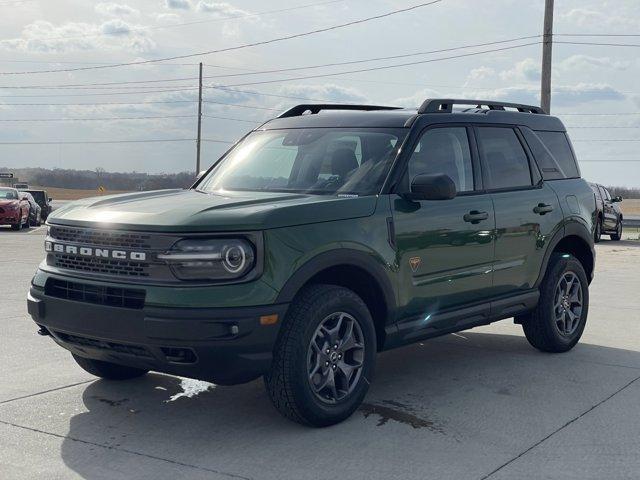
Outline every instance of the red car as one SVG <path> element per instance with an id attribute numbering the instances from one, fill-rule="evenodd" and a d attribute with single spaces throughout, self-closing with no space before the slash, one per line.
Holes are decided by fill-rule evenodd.
<path id="1" fill-rule="evenodd" d="M 19 230 L 24 226 L 29 226 L 30 205 L 27 199 L 23 196 L 14 188 L 10 188 L 0 187 L 0 225 L 11 225 L 13 230 Z"/>

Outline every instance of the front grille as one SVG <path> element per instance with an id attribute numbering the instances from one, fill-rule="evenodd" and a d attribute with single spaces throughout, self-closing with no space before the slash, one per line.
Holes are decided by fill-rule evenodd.
<path id="1" fill-rule="evenodd" d="M 101 274 L 136 277 L 149 277 L 149 266 L 147 263 L 124 260 L 119 260 L 77 256 L 79 255 L 61 254 L 55 254 L 53 257 L 53 265 L 59 268 L 97 273 Z"/>
<path id="2" fill-rule="evenodd" d="M 140 248 L 147 249 L 151 248 L 151 236 L 146 234 L 103 230 L 95 230 L 79 228 L 52 226 L 50 229 L 50 236 L 56 240 L 83 245 L 92 245 L 106 247 L 114 247 L 126 249 L 130 249 Z"/>
<path id="3" fill-rule="evenodd" d="M 151 354 L 145 347 L 136 345 L 122 344 L 108 341 L 104 341 L 90 338 L 67 334 L 65 333 L 54 331 L 54 335 L 64 342 L 67 343 L 78 346 L 104 350 L 131 355 L 138 357 L 153 358 Z"/>
<path id="4" fill-rule="evenodd" d="M 52 297 L 82 302 L 108 306 L 135 309 L 143 309 L 145 301 L 145 290 L 129 289 L 109 287 L 93 285 L 50 278 L 45 285 L 45 294 Z"/>

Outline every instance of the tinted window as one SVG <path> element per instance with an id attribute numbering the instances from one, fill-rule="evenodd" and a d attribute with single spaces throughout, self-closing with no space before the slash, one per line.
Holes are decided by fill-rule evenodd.
<path id="1" fill-rule="evenodd" d="M 366 195 L 378 193 L 406 133 L 405 129 L 304 128 L 300 129 L 257 131 L 250 134 L 220 161 L 197 186 L 199 190 L 214 192 L 229 190 L 240 191 L 274 191 L 332 195 L 349 194 Z"/>
<path id="2" fill-rule="evenodd" d="M 490 127 L 479 127 L 478 132 L 478 147 L 485 166 L 488 188 L 495 189 L 514 188 L 532 185 L 531 173 L 528 159 L 522 146 L 514 130 L 510 128 Z"/>
<path id="3" fill-rule="evenodd" d="M 575 178 L 580 176 L 574 156 L 566 134 L 562 132 L 541 131 L 537 131 L 536 134 L 541 140 L 552 156 L 551 160 L 544 156 L 539 164 L 543 172 L 544 179 L 546 178 L 545 169 L 556 169 L 560 176 L 559 178 Z M 557 172 L 555 178 L 558 178 Z M 556 173 L 552 171 L 548 173 Z"/>
<path id="4" fill-rule="evenodd" d="M 409 161 L 405 185 L 409 185 L 415 176 L 422 174 L 431 174 L 442 173 L 448 175 L 454 182 L 458 192 L 470 191 L 474 189 L 472 164 L 469 143 L 466 128 L 462 127 L 436 128 L 428 130 L 422 135 Z"/>

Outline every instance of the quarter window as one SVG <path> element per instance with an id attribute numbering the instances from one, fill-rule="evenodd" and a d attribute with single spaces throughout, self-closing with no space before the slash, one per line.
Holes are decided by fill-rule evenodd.
<path id="1" fill-rule="evenodd" d="M 536 134 L 541 140 L 552 156 L 553 163 L 549 165 L 545 165 L 544 159 L 540 166 L 544 175 L 547 168 L 557 168 L 560 178 L 576 178 L 580 176 L 576 162 L 570 145 L 567 137 L 564 132 L 543 131 L 537 131 Z M 539 157 L 534 153 L 537 159 Z"/>
<path id="2" fill-rule="evenodd" d="M 445 128 L 433 128 L 424 132 L 409 159 L 405 185 L 409 185 L 416 176 L 422 174 L 447 174 L 454 182 L 458 192 L 472 191 L 474 187 L 472 162 L 467 132 L 465 127 L 450 127 Z"/>
<path id="3" fill-rule="evenodd" d="M 529 162 L 522 145 L 515 132 L 512 128 L 494 127 L 478 127 L 478 142 L 479 150 L 484 162 L 487 183 L 489 189 L 502 189 L 532 186 L 532 180 Z"/>

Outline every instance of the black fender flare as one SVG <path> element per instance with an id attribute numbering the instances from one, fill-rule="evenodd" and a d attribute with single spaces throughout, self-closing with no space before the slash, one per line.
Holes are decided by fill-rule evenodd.
<path id="1" fill-rule="evenodd" d="M 595 259 L 596 255 L 593 240 L 593 235 L 585 225 L 576 221 L 570 221 L 565 224 L 563 228 L 558 230 L 551 239 L 549 243 L 543 259 L 541 270 L 539 276 L 534 285 L 535 288 L 538 288 L 543 279 L 547 269 L 548 263 L 552 253 L 560 242 L 565 238 L 571 236 L 576 236 L 580 238 L 589 246 L 594 264 L 595 268 Z M 593 280 L 593 272 L 594 268 L 589 276 L 589 281 Z"/>
<path id="2" fill-rule="evenodd" d="M 374 278 L 382 292 L 387 310 L 387 322 L 395 321 L 396 302 L 394 289 L 385 269 L 374 257 L 364 252 L 353 249 L 344 248 L 327 251 L 314 256 L 298 269 L 287 281 L 279 293 L 275 303 L 288 303 L 292 301 L 300 289 L 314 276 L 327 268 L 339 266 L 350 266 L 359 268 Z"/>

